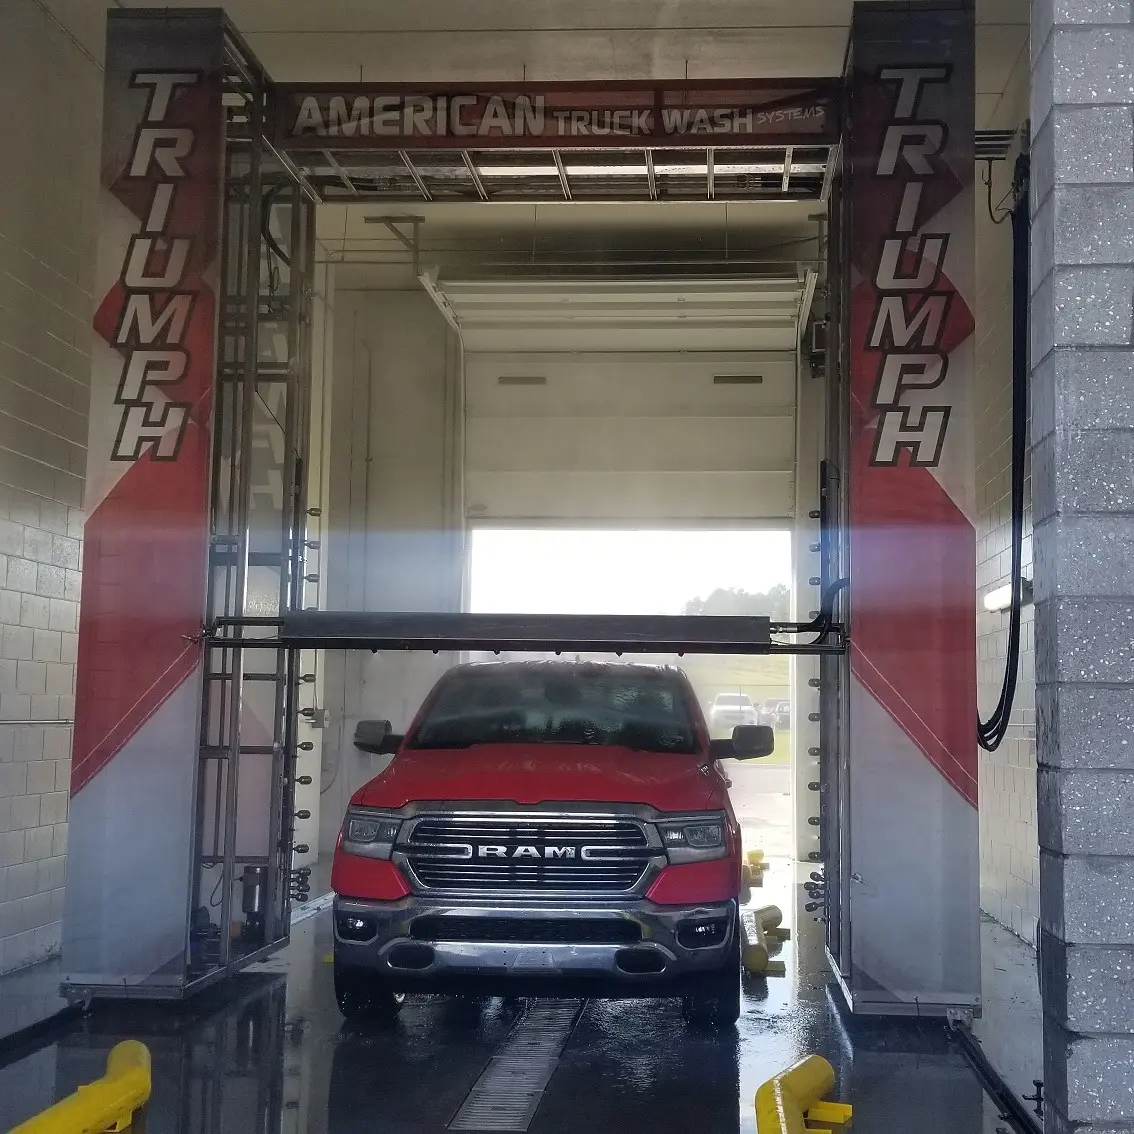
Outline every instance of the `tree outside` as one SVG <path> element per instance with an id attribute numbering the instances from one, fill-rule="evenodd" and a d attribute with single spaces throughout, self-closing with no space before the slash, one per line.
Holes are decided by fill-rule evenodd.
<path id="1" fill-rule="evenodd" d="M 766 616 L 775 621 L 787 621 L 790 616 L 790 590 L 785 584 L 776 584 L 767 591 L 752 593 L 736 588 L 717 588 L 706 597 L 695 597 L 684 604 L 682 613 L 688 615 L 725 616 Z"/>

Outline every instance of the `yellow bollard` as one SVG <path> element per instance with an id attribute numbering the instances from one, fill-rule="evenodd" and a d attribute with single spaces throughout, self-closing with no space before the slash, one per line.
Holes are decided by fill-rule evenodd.
<path id="1" fill-rule="evenodd" d="M 746 863 L 748 867 L 752 886 L 763 887 L 763 877 L 769 867 L 764 860 L 764 852 L 760 850 L 749 850 L 746 855 Z"/>
<path id="2" fill-rule="evenodd" d="M 755 911 L 756 916 L 760 923 L 765 937 L 771 940 L 782 942 L 790 939 L 792 933 L 789 929 L 781 927 L 782 913 L 777 906 L 766 906 Z"/>
<path id="3" fill-rule="evenodd" d="M 747 972 L 779 976 L 786 975 L 786 967 L 782 962 L 770 960 L 771 956 L 789 932 L 778 928 L 782 919 L 782 913 L 776 906 L 766 906 L 756 910 L 743 910 L 741 914 L 742 942 L 742 963 Z"/>
<path id="4" fill-rule="evenodd" d="M 769 960 L 769 955 L 766 941 L 763 937 L 759 923 L 752 910 L 743 910 L 741 916 L 742 940 L 742 963 L 745 970 L 752 973 L 764 973 Z"/>
<path id="5" fill-rule="evenodd" d="M 840 1130 L 850 1125 L 853 1110 L 849 1105 L 822 1101 L 824 1096 L 833 1088 L 835 1079 L 833 1067 L 821 1056 L 811 1055 L 762 1085 L 757 1092 L 755 1102 L 758 1134 L 805 1134 L 809 1131 L 826 1130 Z"/>
<path id="6" fill-rule="evenodd" d="M 752 898 L 752 893 L 753 879 L 751 870 L 747 863 L 742 863 L 741 868 L 741 875 L 739 897 L 739 901 L 742 906 L 748 905 Z"/>
<path id="7" fill-rule="evenodd" d="M 80 1086 L 77 1091 L 12 1130 L 8 1134 L 100 1134 L 111 1131 L 122 1131 L 131 1125 L 134 1113 L 149 1100 L 151 1092 L 151 1065 L 149 1050 L 139 1041 L 127 1040 L 116 1045 L 108 1055 L 106 1075 L 94 1082 Z"/>

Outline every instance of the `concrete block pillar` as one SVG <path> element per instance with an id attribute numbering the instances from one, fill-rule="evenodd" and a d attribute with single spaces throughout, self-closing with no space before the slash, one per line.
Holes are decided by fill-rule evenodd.
<path id="1" fill-rule="evenodd" d="M 1033 240 L 1031 298 L 1032 433 L 1041 897 L 1040 953 L 1048 1132 L 1134 1131 L 1134 21 L 1130 0 L 1033 0 L 1032 35 Z"/>

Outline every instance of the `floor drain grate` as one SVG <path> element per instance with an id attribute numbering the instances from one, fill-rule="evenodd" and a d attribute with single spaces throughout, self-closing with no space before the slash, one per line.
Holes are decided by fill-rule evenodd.
<path id="1" fill-rule="evenodd" d="M 526 1131 L 533 1118 L 543 1093 L 582 1010 L 583 1001 L 538 1002 L 522 1018 L 476 1082 L 447 1129 L 455 1131 L 474 1131 L 483 1134 Z"/>

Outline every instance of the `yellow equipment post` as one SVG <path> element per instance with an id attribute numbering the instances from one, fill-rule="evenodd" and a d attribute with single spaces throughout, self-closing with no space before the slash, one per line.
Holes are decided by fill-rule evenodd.
<path id="1" fill-rule="evenodd" d="M 807 1134 L 814 1131 L 839 1131 L 849 1126 L 852 1118 L 851 1105 L 823 1101 L 823 1096 L 833 1089 L 835 1080 L 834 1070 L 829 1061 L 811 1054 L 786 1071 L 763 1084 L 757 1092 L 755 1102 L 758 1134 Z"/>
<path id="2" fill-rule="evenodd" d="M 100 1134 L 125 1130 L 131 1125 L 134 1113 L 148 1101 L 151 1093 L 151 1067 L 150 1054 L 146 1046 L 134 1039 L 119 1042 L 109 1053 L 106 1074 L 94 1082 L 80 1086 L 75 1092 L 12 1130 L 8 1134 Z"/>

